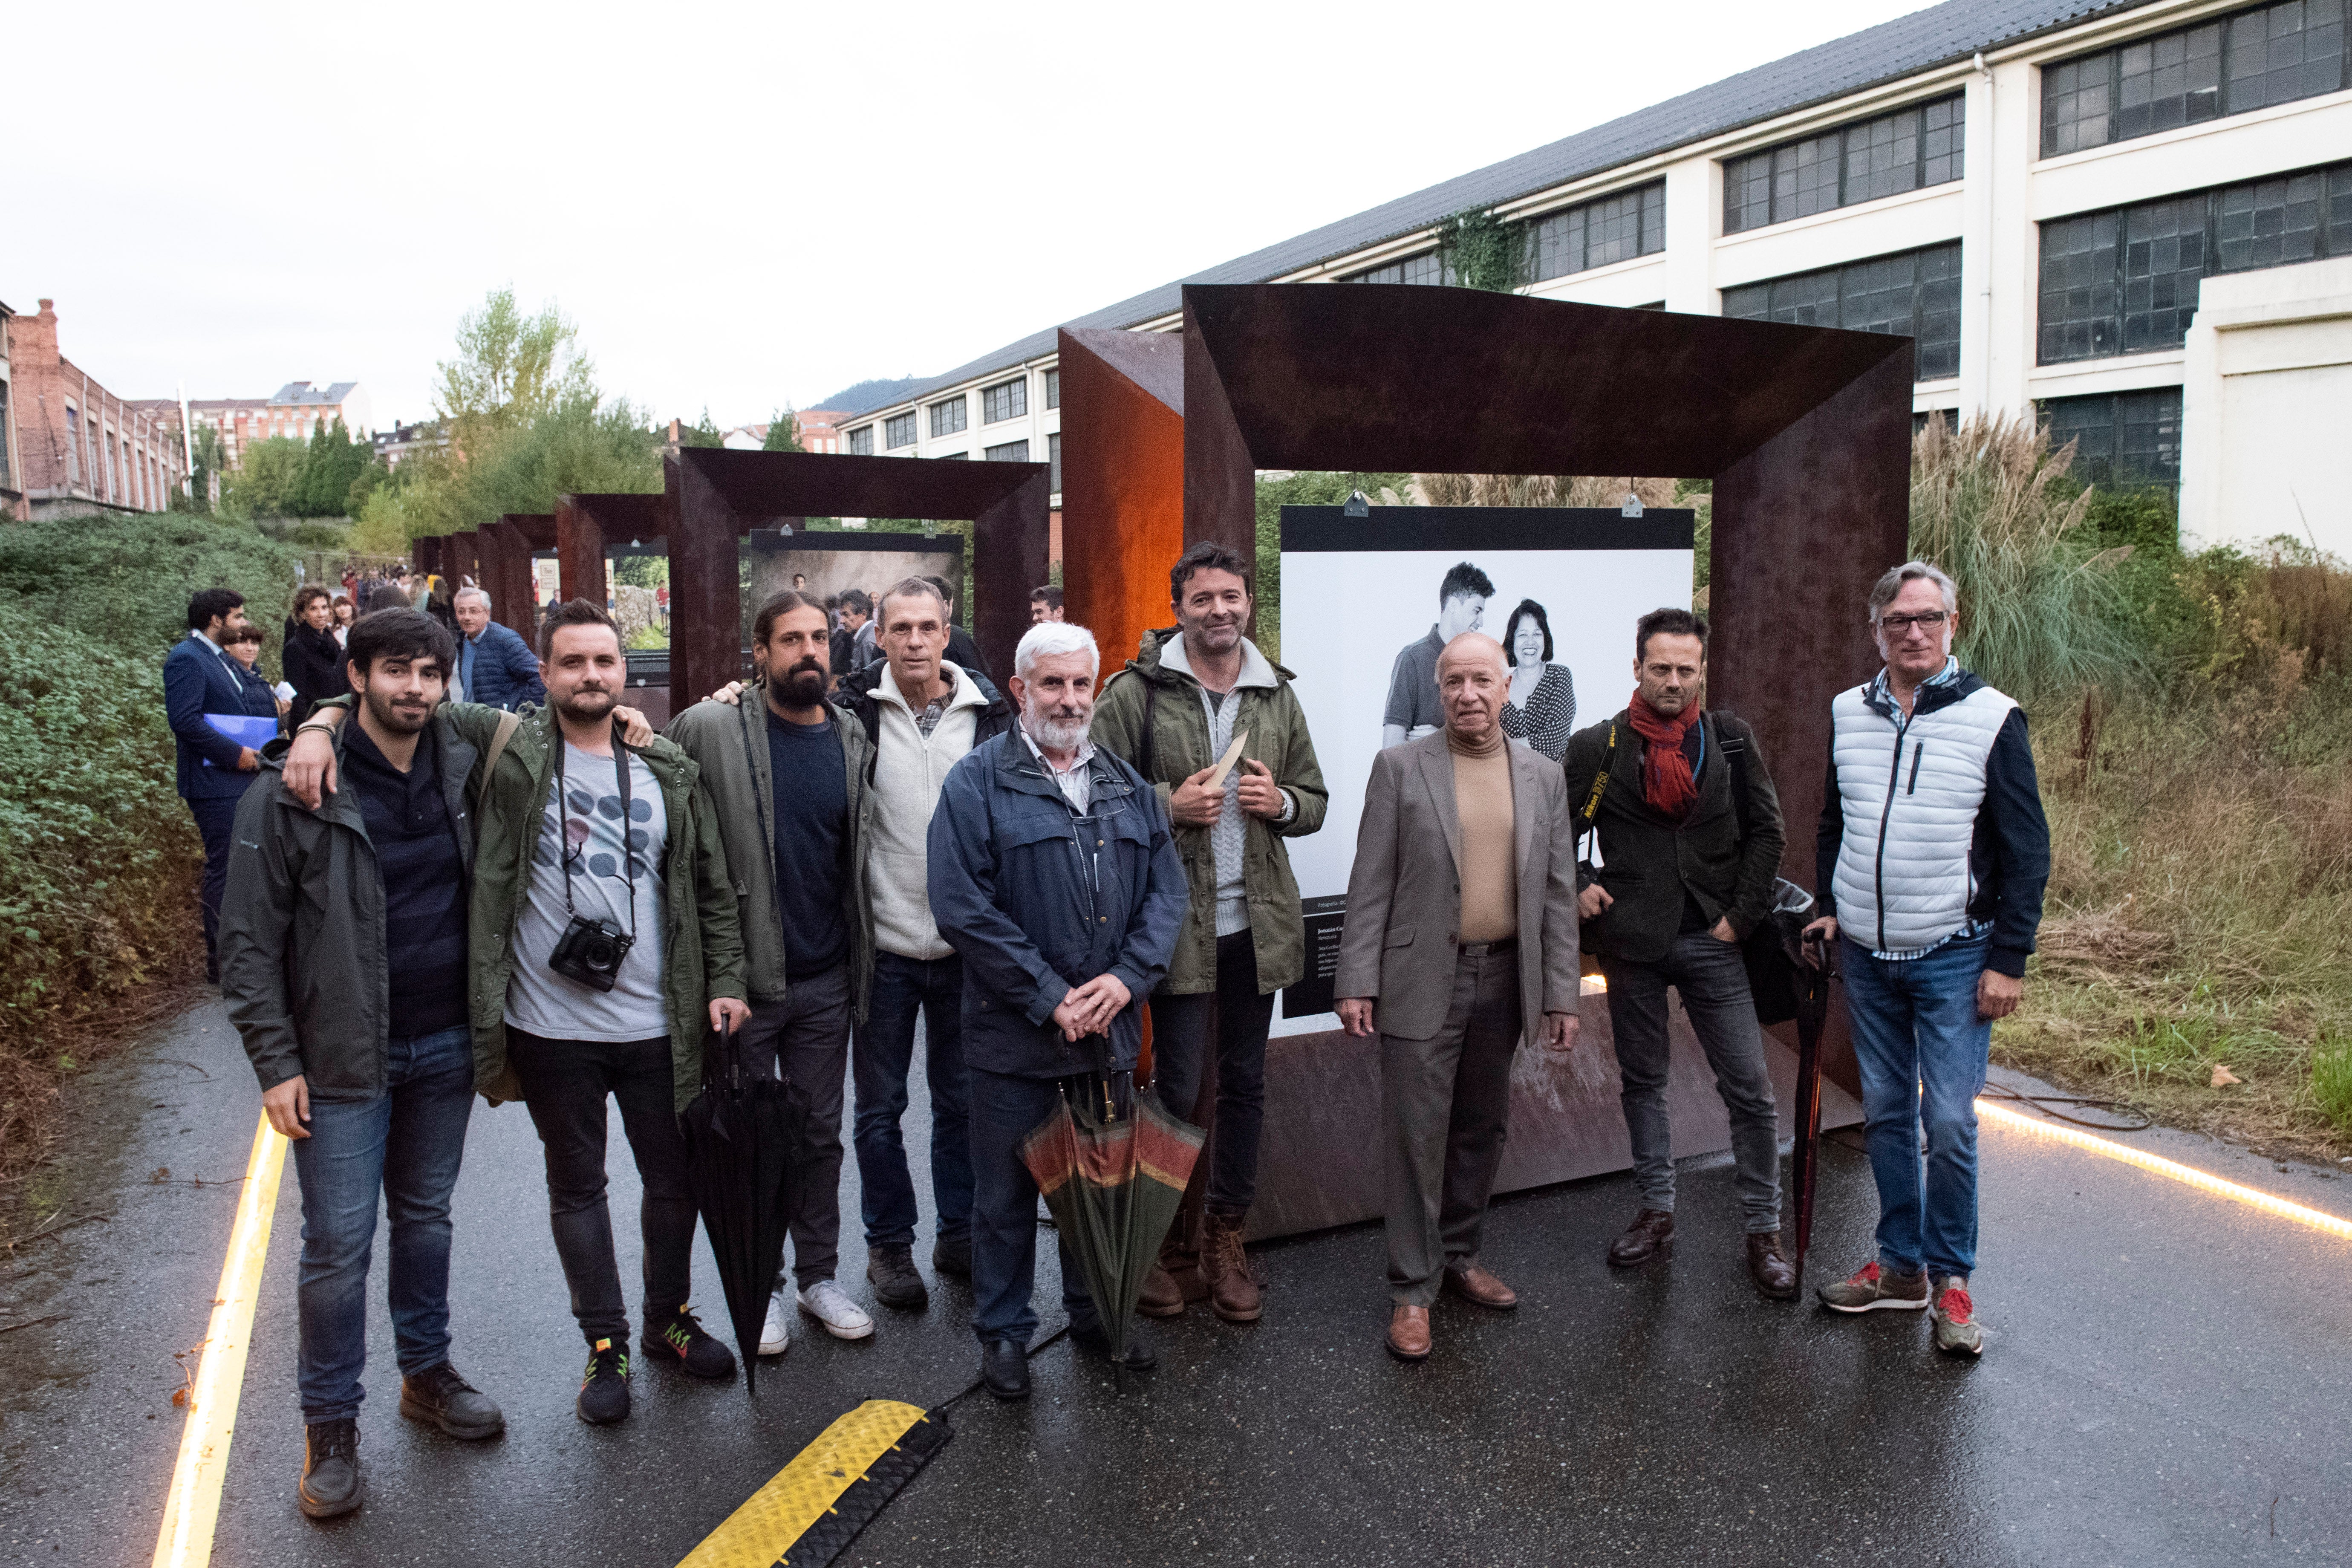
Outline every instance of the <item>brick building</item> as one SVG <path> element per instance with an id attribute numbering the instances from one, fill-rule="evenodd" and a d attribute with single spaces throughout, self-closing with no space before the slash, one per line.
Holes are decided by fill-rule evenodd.
<path id="1" fill-rule="evenodd" d="M 0 517 L 19 521 L 24 516 L 25 500 L 22 490 L 22 473 L 12 415 L 9 324 L 14 313 L 5 303 L 0 301 Z"/>
<path id="2" fill-rule="evenodd" d="M 220 398 L 191 400 L 185 406 L 197 429 L 213 428 L 219 433 L 226 467 L 238 468 L 247 447 L 255 441 L 281 437 L 308 441 L 316 430 L 331 426 L 339 416 L 355 440 L 369 441 L 373 434 L 370 399 L 359 382 L 334 383 L 321 389 L 306 381 L 290 382 L 267 398 Z M 148 404 L 176 435 L 180 420 L 180 405 L 166 399 Z"/>
<path id="3" fill-rule="evenodd" d="M 53 300 L 43 299 L 36 316 L 10 315 L 5 323 L 7 367 L 5 406 L 11 515 L 20 520 L 95 509 L 144 511 L 164 510 L 185 479 L 185 461 L 176 435 L 147 406 L 121 400 L 61 353 Z"/>

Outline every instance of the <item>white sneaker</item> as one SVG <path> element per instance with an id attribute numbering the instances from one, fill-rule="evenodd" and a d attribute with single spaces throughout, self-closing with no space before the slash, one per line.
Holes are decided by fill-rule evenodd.
<path id="1" fill-rule="evenodd" d="M 801 1310 L 817 1320 L 835 1337 L 845 1340 L 859 1340 L 872 1336 L 875 1327 L 873 1319 L 846 1295 L 835 1280 L 825 1279 L 800 1290 L 798 1300 Z"/>
<path id="2" fill-rule="evenodd" d="M 771 1294 L 757 1352 L 761 1357 L 782 1356 L 789 1350 L 789 1315 L 786 1304 L 792 1289 L 788 1285 L 779 1285 Z"/>

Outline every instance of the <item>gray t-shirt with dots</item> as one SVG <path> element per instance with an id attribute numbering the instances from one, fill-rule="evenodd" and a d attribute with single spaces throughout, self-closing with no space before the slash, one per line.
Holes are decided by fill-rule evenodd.
<path id="1" fill-rule="evenodd" d="M 614 762 L 565 743 L 561 789 L 552 784 L 531 860 L 529 890 L 518 922 L 514 967 L 506 1003 L 506 1021 L 511 1026 L 550 1038 L 620 1042 L 657 1038 L 669 1033 L 661 988 L 665 896 L 660 872 L 666 846 L 667 816 L 661 787 L 643 761 L 632 756 L 627 845 L 634 862 L 635 905 L 632 920 L 629 886 L 623 866 L 621 808 Z M 551 971 L 547 963 L 573 913 L 615 925 L 635 936 L 612 991 L 601 992 Z M 567 911 L 564 882 L 571 878 L 571 910 Z"/>

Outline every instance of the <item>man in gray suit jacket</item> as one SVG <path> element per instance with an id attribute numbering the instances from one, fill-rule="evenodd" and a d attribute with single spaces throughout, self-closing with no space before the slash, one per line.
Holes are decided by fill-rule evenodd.
<path id="1" fill-rule="evenodd" d="M 1348 1034 L 1381 1037 L 1385 1209 L 1392 1310 L 1387 1346 L 1401 1359 L 1419 1361 L 1430 1353 L 1429 1309 L 1443 1285 L 1479 1306 L 1507 1310 L 1517 1295 L 1477 1261 L 1482 1224 L 1506 1135 L 1511 1061 L 1523 1037 L 1558 1053 L 1572 1047 L 1578 1034 L 1579 963 L 1574 835 L 1564 775 L 1555 763 L 1504 736 L 1499 718 L 1510 679 L 1501 645 L 1479 633 L 1465 633 L 1445 645 L 1435 667 L 1444 728 L 1378 754 L 1366 792 L 1336 979 L 1339 1015 Z"/>

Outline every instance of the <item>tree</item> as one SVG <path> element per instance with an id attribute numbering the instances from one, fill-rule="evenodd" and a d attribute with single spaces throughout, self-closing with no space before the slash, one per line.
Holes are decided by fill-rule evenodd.
<path id="1" fill-rule="evenodd" d="M 298 514 L 305 498 L 303 484 L 307 456 L 305 444 L 295 437 L 273 437 L 247 444 L 237 469 L 224 483 L 223 510 L 246 519 L 290 517 Z"/>
<path id="2" fill-rule="evenodd" d="M 191 509 L 198 512 L 210 512 L 214 503 L 213 487 L 224 473 L 227 466 L 225 449 L 217 426 L 201 424 L 195 430 L 192 443 L 194 460 L 190 489 Z"/>
<path id="3" fill-rule="evenodd" d="M 354 483 L 372 463 L 373 452 L 367 443 L 354 440 L 340 416 L 329 426 L 315 430 L 306 452 L 298 515 L 320 517 L 351 516 L 350 507 Z"/>
<path id="4" fill-rule="evenodd" d="M 438 414 L 450 423 L 454 441 L 462 451 L 491 431 L 520 426 L 567 398 L 594 395 L 592 365 L 576 349 L 577 329 L 550 304 L 534 316 L 525 316 L 510 288 L 492 291 L 482 309 L 460 319 L 455 360 L 438 363 L 441 384 L 436 401 Z"/>
<path id="5" fill-rule="evenodd" d="M 787 405 L 772 416 L 761 449 L 768 451 L 800 452 L 805 450 L 797 436 L 795 412 Z"/>
<path id="6" fill-rule="evenodd" d="M 724 445 L 723 435 L 716 425 L 706 405 L 699 420 L 690 426 L 681 423 L 679 433 L 679 446 L 688 447 L 719 447 Z"/>

